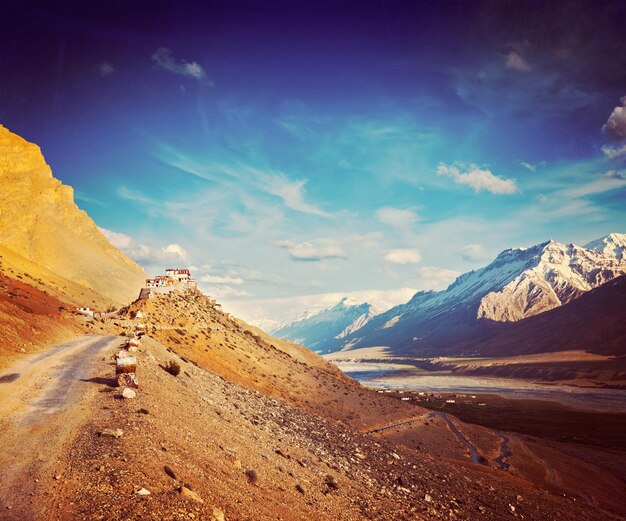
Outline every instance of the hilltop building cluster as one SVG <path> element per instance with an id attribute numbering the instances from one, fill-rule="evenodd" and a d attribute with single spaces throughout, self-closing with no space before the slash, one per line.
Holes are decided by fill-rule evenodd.
<path id="1" fill-rule="evenodd" d="M 165 270 L 165 275 L 157 275 L 156 277 L 146 279 L 144 288 L 142 288 L 139 297 L 141 299 L 150 298 L 157 294 L 168 294 L 177 291 L 184 291 L 190 289 L 197 289 L 197 284 L 196 280 L 192 278 L 189 269 L 174 268 L 170 268 Z"/>

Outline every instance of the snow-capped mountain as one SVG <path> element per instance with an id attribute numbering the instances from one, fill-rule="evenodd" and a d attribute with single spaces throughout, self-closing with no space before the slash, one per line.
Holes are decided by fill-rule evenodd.
<path id="1" fill-rule="evenodd" d="M 291 323 L 279 327 L 272 332 L 274 336 L 287 339 L 301 344 L 313 350 L 324 352 L 329 345 L 333 345 L 337 340 L 354 333 L 366 324 L 376 315 L 382 311 L 375 306 L 366 302 L 361 303 L 347 296 L 334 306 L 315 313 L 306 312 Z"/>
<path id="2" fill-rule="evenodd" d="M 261 320 L 252 321 L 250 324 L 260 329 L 269 334 L 271 334 L 276 330 L 282 326 L 282 323 L 276 320 L 268 319 L 259 319 Z"/>
<path id="3" fill-rule="evenodd" d="M 568 303 L 590 290 L 626 273 L 626 259 L 623 255 L 626 235 L 614 233 L 582 247 L 573 244 L 565 245 L 552 240 L 529 248 L 508 249 L 499 254 L 493 262 L 486 267 L 461 275 L 444 291 L 417 292 L 408 303 L 395 307 L 373 318 L 355 332 L 336 340 L 331 350 L 384 345 L 400 352 L 422 352 L 437 353 L 457 343 L 462 337 L 485 321 L 510 322 L 518 321 Z"/>
<path id="4" fill-rule="evenodd" d="M 605 254 L 606 255 L 620 260 L 624 260 L 626 256 L 625 254 L 626 250 L 626 234 L 612 233 L 600 239 L 588 243 L 585 247 Z"/>

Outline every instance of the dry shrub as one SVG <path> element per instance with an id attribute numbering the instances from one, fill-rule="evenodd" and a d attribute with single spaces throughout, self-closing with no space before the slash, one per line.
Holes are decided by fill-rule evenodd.
<path id="1" fill-rule="evenodd" d="M 169 373 L 174 376 L 178 376 L 181 370 L 181 368 L 179 364 L 175 361 L 174 360 L 170 360 L 165 364 L 164 369 Z"/>

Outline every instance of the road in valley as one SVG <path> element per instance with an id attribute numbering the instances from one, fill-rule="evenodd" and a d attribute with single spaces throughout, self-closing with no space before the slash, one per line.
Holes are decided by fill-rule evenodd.
<path id="1" fill-rule="evenodd" d="M 87 417 L 89 410 L 87 406 L 99 388 L 95 383 L 108 383 L 93 377 L 100 363 L 100 371 L 107 358 L 122 341 L 118 336 L 85 336 L 47 350 L 43 353 L 25 358 L 0 373 L 0 469 L 0 518 L 10 520 L 47 519 L 46 513 L 61 478 L 63 450 L 73 438 L 77 428 Z M 111 384 L 115 368 L 111 368 Z"/>

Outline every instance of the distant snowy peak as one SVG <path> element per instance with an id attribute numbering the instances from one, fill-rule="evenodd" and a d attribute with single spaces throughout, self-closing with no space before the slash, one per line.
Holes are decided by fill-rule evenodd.
<path id="1" fill-rule="evenodd" d="M 606 256 L 613 257 L 619 260 L 624 260 L 626 249 L 626 234 L 612 233 L 604 237 L 589 243 L 584 247 L 602 253 Z"/>
<path id="2" fill-rule="evenodd" d="M 620 241 L 625 243 L 626 235 L 612 234 L 593 243 L 593 248 L 577 246 L 573 244 L 565 245 L 552 240 L 519 253 L 518 259 L 508 258 L 516 266 L 521 260 L 525 263 L 524 268 L 500 289 L 490 291 L 481 299 L 477 314 L 479 318 L 485 318 L 497 321 L 515 321 L 535 315 L 569 302 L 586 292 L 626 273 L 626 262 L 623 258 Z M 493 263 L 483 270 L 488 270 L 501 259 L 504 252 Z"/>
<path id="3" fill-rule="evenodd" d="M 365 302 L 359 301 L 356 299 L 352 297 L 345 297 L 334 307 L 352 307 L 357 306 L 363 304 L 368 304 Z"/>
<path id="4" fill-rule="evenodd" d="M 281 323 L 278 321 L 270 319 L 262 319 L 251 322 L 251 325 L 256 327 L 260 329 L 269 334 L 271 334 L 277 329 L 281 327 Z"/>
<path id="5" fill-rule="evenodd" d="M 353 322 L 348 326 L 340 333 L 334 338 L 340 339 L 345 337 L 355 332 L 364 326 L 374 317 L 380 314 L 385 310 L 373 304 L 366 303 L 363 305 L 367 306 L 367 311 L 361 315 Z"/>
<path id="6" fill-rule="evenodd" d="M 281 326 L 273 331 L 273 335 L 298 342 L 312 349 L 320 350 L 338 338 L 342 338 L 355 332 L 369 322 L 372 317 L 380 314 L 383 310 L 367 302 L 361 302 L 351 297 L 345 297 L 335 305 L 317 312 L 308 312 L 300 316 L 297 320 Z"/>

